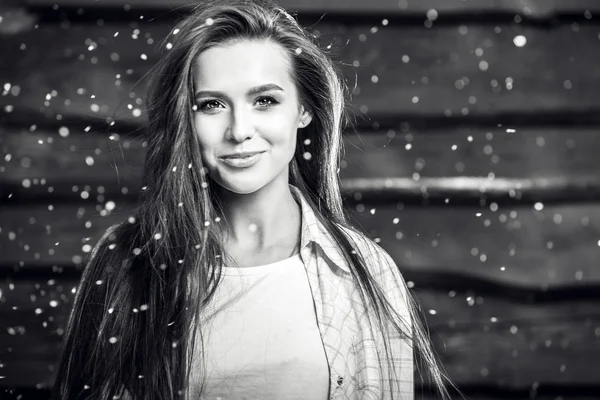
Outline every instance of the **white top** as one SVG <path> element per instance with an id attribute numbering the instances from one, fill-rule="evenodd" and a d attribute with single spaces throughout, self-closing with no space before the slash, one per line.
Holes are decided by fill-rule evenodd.
<path id="1" fill-rule="evenodd" d="M 223 276 L 211 301 L 202 312 L 201 321 L 206 353 L 206 379 L 203 399 L 261 399 L 285 400 L 298 399 L 327 400 L 329 390 L 329 369 L 321 337 L 318 329 L 315 308 L 305 268 L 299 254 L 287 259 L 261 266 L 241 268 L 223 267 Z M 190 400 L 196 400 L 199 382 L 193 378 L 192 370 Z"/>

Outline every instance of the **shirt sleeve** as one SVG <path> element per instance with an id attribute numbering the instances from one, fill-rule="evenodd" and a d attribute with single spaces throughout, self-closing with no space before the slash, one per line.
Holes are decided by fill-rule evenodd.
<path id="1" fill-rule="evenodd" d="M 362 233 L 354 232 L 350 234 L 354 242 L 355 249 L 360 252 L 373 279 L 379 287 L 392 309 L 392 320 L 384 321 L 386 331 L 381 333 L 381 327 L 373 312 L 361 314 L 359 323 L 361 332 L 355 344 L 358 370 L 357 369 L 358 391 L 362 399 L 391 400 L 390 393 L 393 393 L 394 400 L 414 400 L 414 364 L 413 341 L 414 331 L 411 308 L 413 304 L 409 291 L 400 270 L 390 255 L 376 243 Z"/>
<path id="2" fill-rule="evenodd" d="M 402 329 L 401 334 L 390 321 L 388 325 L 389 350 L 394 360 L 386 359 L 385 347 L 381 347 L 382 355 L 384 357 L 382 374 L 383 384 L 383 394 L 385 399 L 389 394 L 390 385 L 396 397 L 405 400 L 414 399 L 414 355 L 412 342 L 413 332 L 413 326 L 410 309 L 411 305 L 409 298 L 410 294 L 404 279 L 397 265 L 388 253 L 378 245 L 373 243 L 377 266 L 379 277 L 378 281 L 393 310 L 398 314 L 399 319 L 394 319 Z M 390 371 L 393 379 L 388 379 Z"/>

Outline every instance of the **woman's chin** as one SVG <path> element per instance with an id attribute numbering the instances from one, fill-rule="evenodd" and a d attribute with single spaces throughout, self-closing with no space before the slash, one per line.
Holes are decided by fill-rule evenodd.
<path id="1" fill-rule="evenodd" d="M 265 185 L 264 179 L 259 178 L 245 177 L 228 177 L 222 180 L 218 183 L 224 189 L 234 193 L 241 194 L 247 194 L 254 193 Z"/>

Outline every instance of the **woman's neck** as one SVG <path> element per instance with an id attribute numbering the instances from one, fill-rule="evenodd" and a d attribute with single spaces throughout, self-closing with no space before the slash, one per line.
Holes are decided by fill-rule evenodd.
<path id="1" fill-rule="evenodd" d="M 294 246 L 298 238 L 301 219 L 300 207 L 291 192 L 287 182 L 281 183 L 274 181 L 251 194 L 239 194 L 223 190 L 220 196 L 226 218 L 226 224 L 224 230 L 225 249 L 236 249 L 236 252 L 249 252 L 256 254 L 277 247 L 287 248 L 290 243 Z"/>

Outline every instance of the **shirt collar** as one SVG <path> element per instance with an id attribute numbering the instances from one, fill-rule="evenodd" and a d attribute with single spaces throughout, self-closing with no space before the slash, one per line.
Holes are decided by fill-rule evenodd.
<path id="1" fill-rule="evenodd" d="M 289 183 L 290 190 L 300 205 L 302 218 L 301 237 L 301 249 L 305 247 L 308 243 L 314 242 L 321 247 L 326 256 L 345 272 L 350 273 L 349 267 L 339 247 L 331 235 L 317 217 L 300 190 Z"/>

